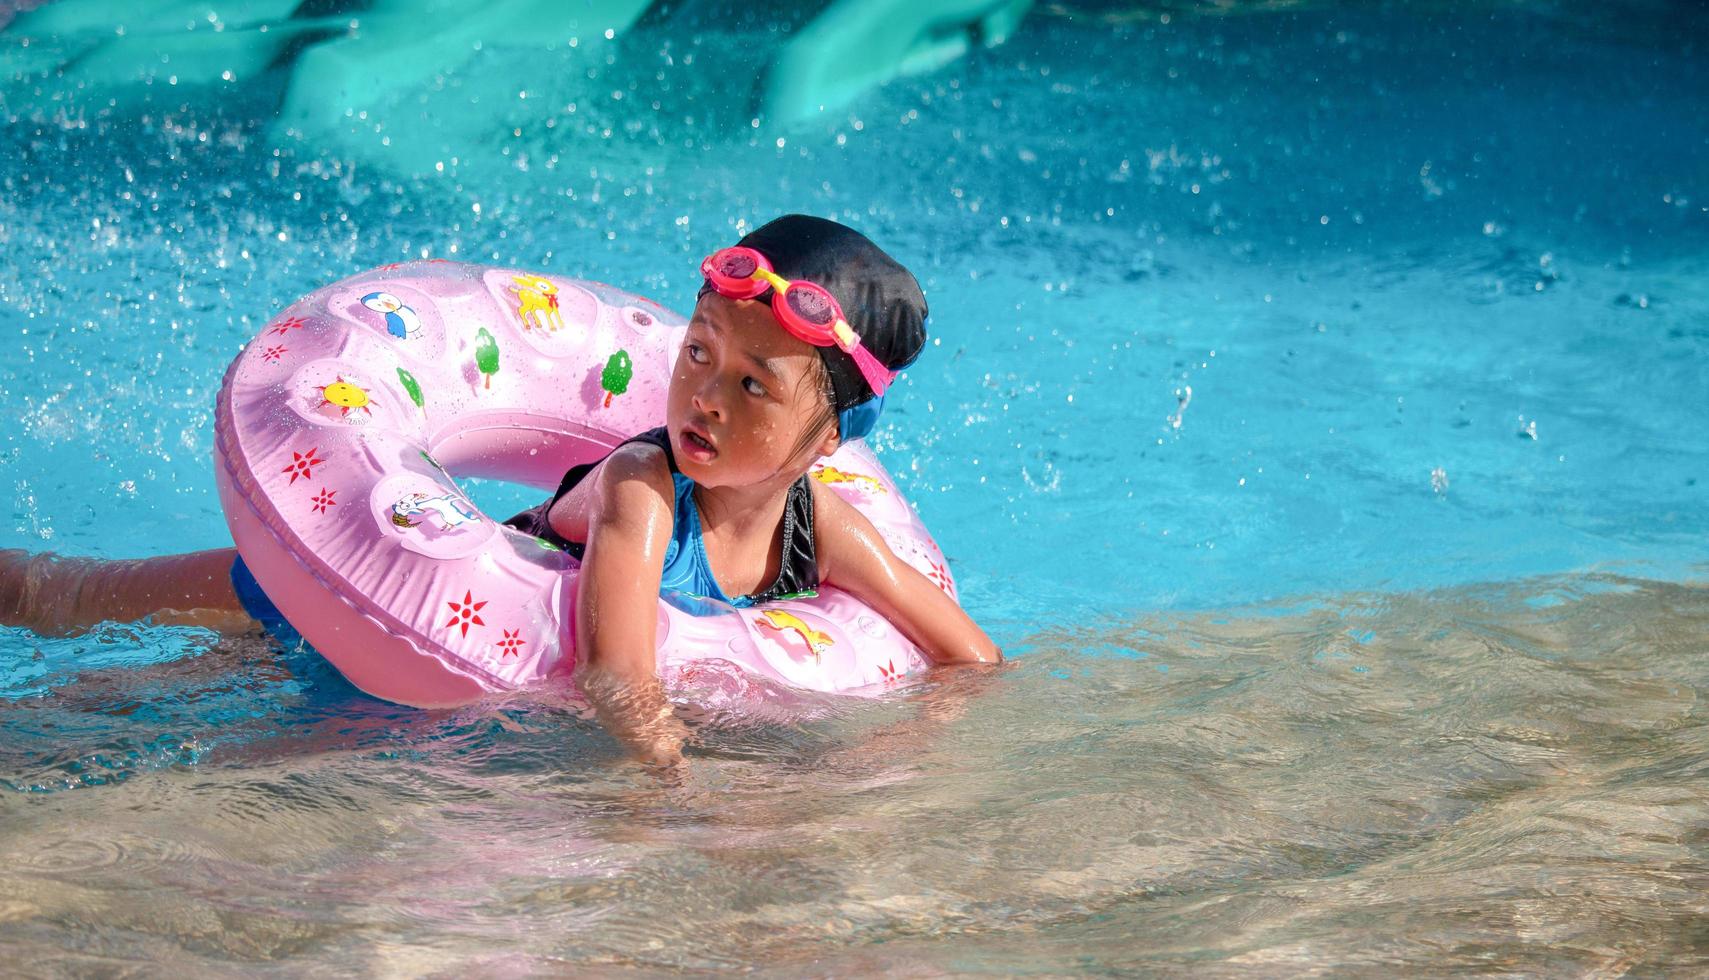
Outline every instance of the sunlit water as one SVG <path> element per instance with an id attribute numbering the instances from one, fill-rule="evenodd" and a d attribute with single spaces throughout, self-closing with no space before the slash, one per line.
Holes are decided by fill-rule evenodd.
<path id="1" fill-rule="evenodd" d="M 660 786 L 551 692 L 442 714 L 394 708 L 356 694 L 311 652 L 128 623 L 69 640 L 0 633 L 0 934 L 15 964 L 44 973 L 142 961 L 199 970 L 549 972 L 604 964 L 826 972 L 1378 972 L 1403 966 L 1559 973 L 1692 972 L 1709 968 L 1709 766 L 1706 539 L 1709 139 L 1702 55 L 1664 7 L 1582 19 L 1506 4 L 1192 15 L 1177 5 L 1167 25 L 1133 10 L 1038 8 L 1008 45 L 874 92 L 825 122 L 784 129 L 681 120 L 683 105 L 718 105 L 711 82 L 658 56 L 692 43 L 714 62 L 731 38 L 638 31 L 599 80 L 614 92 L 661 88 L 660 111 L 613 99 L 509 135 L 442 174 L 406 176 L 265 137 L 251 105 L 126 118 L 10 97 L 0 135 L 0 485 L 11 505 L 0 546 L 125 557 L 228 544 L 210 479 L 212 397 L 226 362 L 275 310 L 321 283 L 382 262 L 428 253 L 587 275 L 687 306 L 699 256 L 777 211 L 807 209 L 856 223 L 921 274 L 940 341 L 908 375 L 875 441 L 955 563 L 967 604 L 1015 658 L 991 677 L 932 677 L 892 702 L 811 701 L 764 716 L 706 718 L 684 783 Z M 527 501 L 515 487 L 474 487 L 495 512 Z"/>

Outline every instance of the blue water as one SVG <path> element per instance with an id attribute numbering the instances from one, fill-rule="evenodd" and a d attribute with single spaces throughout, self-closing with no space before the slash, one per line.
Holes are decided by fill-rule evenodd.
<path id="1" fill-rule="evenodd" d="M 2 367 L 13 518 L 0 544 L 119 556 L 225 543 L 209 473 L 211 395 L 225 363 L 275 309 L 319 283 L 398 257 L 435 253 L 586 275 L 690 306 L 697 257 L 778 212 L 800 208 L 855 223 L 916 270 L 931 295 L 936 345 L 910 374 L 878 439 L 986 613 L 1012 641 L 1036 621 L 1162 607 L 1202 607 L 1323 589 L 1410 588 L 1633 563 L 1671 576 L 1703 560 L 1706 301 L 1689 274 L 1709 238 L 1701 61 L 1659 35 L 1649 48 L 1607 43 L 1600 28 L 1492 6 L 1473 16 L 1395 9 L 1104 27 L 1041 13 L 1013 43 L 926 77 L 897 80 L 826 123 L 732 137 L 637 113 L 650 129 L 566 141 L 556 170 L 506 168 L 499 139 L 474 177 L 397 178 L 295 145 L 269 149 L 251 126 L 176 114 L 110 122 L 41 105 L 7 105 L 7 136 L 23 153 L 4 175 L 7 260 L 0 276 L 0 324 L 16 354 Z M 1193 395 L 1178 429 L 1169 421 L 1186 386 Z"/>
<path id="2" fill-rule="evenodd" d="M 1434 768 L 1374 789 L 1325 760 L 1316 785 L 1344 815 L 1417 797 L 1423 810 L 1361 843 L 1313 838 L 1329 866 L 1488 811 L 1464 802 L 1559 773 L 1539 756 L 1578 737 L 1527 715 L 1534 705 L 1592 696 L 1569 678 L 1527 690 L 1509 669 L 1613 671 L 1595 686 L 1640 739 L 1668 730 L 1677 772 L 1701 772 L 1703 719 L 1633 679 L 1691 634 L 1709 561 L 1709 288 L 1701 274 L 1709 243 L 1709 70 L 1684 9 L 1650 3 L 1580 12 L 1541 4 L 1492 2 L 1194 11 L 1192 4 L 1039 6 L 1007 44 L 878 88 L 816 123 L 755 126 L 683 52 L 730 60 L 744 36 L 644 28 L 616 40 L 611 62 L 562 60 L 443 171 L 307 143 L 270 129 L 267 91 L 124 113 L 4 89 L 0 154 L 0 485 L 11 501 L 0 546 L 120 558 L 229 544 L 211 479 L 213 397 L 226 364 L 276 310 L 320 284 L 384 262 L 429 254 L 596 278 L 688 308 L 700 257 L 777 213 L 803 209 L 856 225 L 917 273 L 932 303 L 933 346 L 902 381 L 873 442 L 951 558 L 967 607 L 1021 663 L 1005 701 L 1018 735 L 1083 716 L 1086 732 L 1051 731 L 1048 751 L 937 764 L 1027 777 L 1173 718 L 1216 754 L 1340 735 L 1356 758 L 1405 726 L 1409 704 L 1437 704 L 1391 764 Z M 383 745 L 473 780 L 461 754 L 526 756 L 506 771 L 551 769 L 517 731 L 547 731 L 603 765 L 612 757 L 586 723 L 501 714 L 474 722 L 414 716 L 361 698 L 304 652 L 265 668 L 195 632 L 130 626 L 68 641 L 0 633 L 0 692 L 35 701 L 6 713 L 6 786 L 38 790 L 86 783 L 85 770 L 202 771 L 299 759 L 267 738 L 373 758 Z M 1252 853 L 1134 858 L 1184 896 L 1223 895 L 1232 867 L 1273 882 L 1261 842 Z M 891 940 L 1017 920 L 989 905 L 965 905 L 913 933 L 896 910 Z M 1110 905 L 1075 906 L 1055 936 L 1115 941 L 1089 923 L 1152 887 L 1124 879 Z M 1541 939 L 1506 963 L 1520 970 L 1611 969 L 1620 959 L 1551 959 Z M 215 692 L 174 672 L 198 655 L 220 658 L 243 681 Z M 1150 789 L 1194 817 L 1194 753 Z M 1227 827 L 1263 825 L 1281 788 L 1261 782 L 1249 813 L 1225 795 Z M 1255 969 L 1417 963 L 1398 955 L 1265 960 Z M 115 701 L 73 678 L 114 664 L 138 670 Z M 812 728 L 728 753 L 817 752 L 824 732 Z M 1051 844 L 1011 826 L 1012 861 L 1049 868 Z M 450 90 L 433 95 L 420 120 L 485 113 Z M 495 513 L 532 502 L 519 488 L 477 484 L 477 499 Z M 1298 720 L 1278 706 L 1332 690 L 1344 701 Z M 836 862 L 791 879 L 787 855 L 767 867 L 795 886 L 848 871 Z M 1462 734 L 1510 740 L 1466 758 L 1451 754 Z M 1212 654 L 1280 649 L 1245 673 Z M 1013 886 L 1014 909 L 1052 900 L 1054 886 Z M 1192 964 L 1221 941 L 1198 933 L 1170 964 Z M 653 959 L 614 939 L 637 963 L 731 965 L 721 958 Z M 1063 953 L 1034 961 L 1046 971 L 1092 968 Z M 1495 676 L 1520 688 L 1481 714 Z M 83 723 L 89 732 L 63 750 L 50 732 Z M 1358 899 L 1348 901 L 1336 935 L 1357 934 Z M 1241 688 L 1240 715 L 1218 714 L 1216 697 Z M 1129 698 L 1156 714 L 1115 722 Z M 1668 819 L 1697 826 L 1700 801 Z M 857 973 L 889 961 L 834 960 Z M 1701 690 L 1694 673 L 1667 691 Z"/>

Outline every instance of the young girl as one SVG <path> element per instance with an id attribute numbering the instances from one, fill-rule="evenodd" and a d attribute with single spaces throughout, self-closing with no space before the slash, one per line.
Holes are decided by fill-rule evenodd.
<path id="1" fill-rule="evenodd" d="M 904 268 L 858 232 L 828 220 L 789 214 L 756 230 L 702 263 L 706 278 L 668 385 L 666 426 L 633 437 L 597 464 L 573 467 L 552 499 L 506 523 L 564 546 L 583 561 L 575 610 L 576 677 L 604 724 L 647 762 L 669 764 L 680 758 L 683 731 L 664 696 L 655 665 L 656 604 L 663 589 L 743 607 L 832 584 L 865 600 L 938 663 L 991 663 L 1002 659 L 996 647 L 951 599 L 891 551 L 866 518 L 807 474 L 813 461 L 871 430 L 894 373 L 917 358 L 925 341 L 926 304 L 917 282 Z M 283 623 L 231 549 L 127 562 L 69 561 L 11 551 L 0 556 L 0 622 L 56 632 L 109 619 L 144 618 L 236 630 Z"/>

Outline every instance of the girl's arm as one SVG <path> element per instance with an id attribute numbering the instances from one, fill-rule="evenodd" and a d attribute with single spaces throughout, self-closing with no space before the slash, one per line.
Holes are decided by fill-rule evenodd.
<path id="1" fill-rule="evenodd" d="M 897 558 L 867 518 L 828 489 L 814 485 L 816 539 L 821 579 L 861 598 L 913 641 L 935 664 L 1000 663 L 1001 651 L 947 594 L 911 566 Z"/>
<path id="2" fill-rule="evenodd" d="M 680 763 L 685 730 L 666 699 L 656 669 L 656 632 L 658 589 L 672 525 L 672 483 L 661 452 L 637 445 L 617 450 L 585 482 L 594 486 L 580 501 L 585 507 L 586 548 L 578 581 L 574 633 L 578 655 L 577 680 L 603 725 L 643 762 L 657 766 Z M 555 506 L 549 518 L 560 533 L 570 530 L 570 516 Z"/>

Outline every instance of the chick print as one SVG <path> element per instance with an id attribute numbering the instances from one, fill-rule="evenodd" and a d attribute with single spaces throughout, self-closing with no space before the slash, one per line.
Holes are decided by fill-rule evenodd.
<path id="1" fill-rule="evenodd" d="M 422 328 L 420 318 L 412 308 L 403 304 L 399 298 L 389 292 L 377 291 L 364 295 L 361 300 L 362 304 L 369 309 L 384 314 L 388 334 L 399 339 L 414 339 L 420 336 Z"/>
<path id="2" fill-rule="evenodd" d="M 341 417 L 350 419 L 353 413 L 360 413 L 353 421 L 358 421 L 372 416 L 369 395 L 365 389 L 340 377 L 333 382 L 319 388 L 322 397 L 321 408 L 337 408 Z"/>

